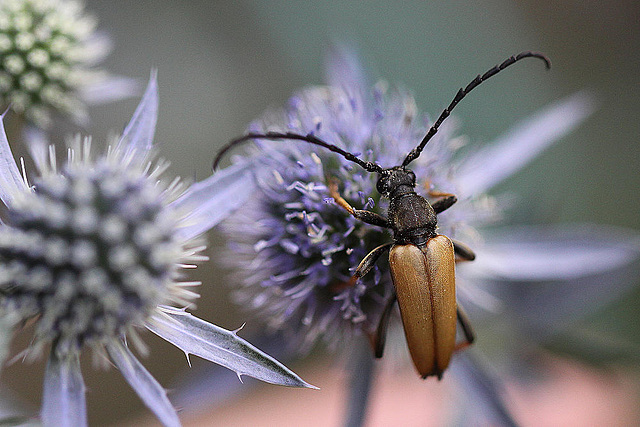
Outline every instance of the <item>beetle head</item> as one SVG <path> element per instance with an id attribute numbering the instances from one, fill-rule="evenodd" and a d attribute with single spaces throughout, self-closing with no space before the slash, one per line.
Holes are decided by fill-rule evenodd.
<path id="1" fill-rule="evenodd" d="M 399 187 L 405 187 L 407 191 L 412 191 L 416 184 L 416 177 L 413 171 L 402 166 L 397 166 L 382 171 L 379 176 L 376 186 L 377 191 L 383 196 L 388 197 L 399 189 Z"/>

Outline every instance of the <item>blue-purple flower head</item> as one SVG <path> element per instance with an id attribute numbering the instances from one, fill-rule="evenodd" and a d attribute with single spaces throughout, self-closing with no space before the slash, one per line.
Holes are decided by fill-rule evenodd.
<path id="1" fill-rule="evenodd" d="M 231 251 L 227 261 L 236 273 L 234 277 L 242 286 L 236 294 L 242 305 L 258 311 L 271 327 L 291 332 L 306 350 L 320 338 L 333 345 L 355 333 L 374 333 L 384 309 L 394 292 L 386 261 L 382 261 L 354 286 L 347 286 L 355 268 L 370 250 L 391 240 L 390 232 L 357 220 L 333 203 L 328 190 L 329 181 L 338 182 L 341 195 L 355 208 L 385 212 L 387 203 L 376 190 L 377 174 L 370 172 L 334 153 L 300 141 L 274 142 L 259 141 L 249 150 L 259 189 L 249 204 L 223 224 Z M 423 139 L 432 121 L 419 111 L 411 94 L 405 90 L 381 82 L 369 88 L 353 78 L 354 68 L 346 70 L 332 86 L 314 87 L 303 90 L 292 97 L 285 110 L 268 113 L 250 126 L 250 132 L 285 131 L 301 134 L 312 133 L 321 139 L 384 167 L 396 166 Z M 457 193 L 453 157 L 466 140 L 456 135 L 454 120 L 444 124 L 423 154 L 409 166 L 415 171 L 420 193 L 425 194 L 429 190 Z M 499 217 L 499 210 L 493 198 L 482 195 L 462 199 L 453 209 L 439 216 L 439 232 L 460 239 L 475 241 L 475 226 Z"/>
<path id="2" fill-rule="evenodd" d="M 89 139 L 77 139 L 67 148 L 66 161 L 58 163 L 54 148 L 35 143 L 31 146 L 39 173 L 28 178 L 26 171 L 21 174 L 14 160 L 0 118 L 0 198 L 8 210 L 0 231 L 0 317 L 16 325 L 33 319 L 34 335 L 25 355 L 35 357 L 50 347 L 49 361 L 44 381 L 43 422 L 49 426 L 81 426 L 86 424 L 84 389 L 79 362 L 80 354 L 90 347 L 102 362 L 113 362 L 145 403 L 166 426 L 177 426 L 181 423 L 164 390 L 144 368 L 129 349 L 127 343 L 132 342 L 141 353 L 147 352 L 137 332 L 142 328 L 150 330 L 184 351 L 229 367 L 241 375 L 250 375 L 268 382 L 292 386 L 309 386 L 289 370 L 236 335 L 191 315 L 185 311 L 199 295 L 193 289 L 201 283 L 187 279 L 186 271 L 207 258 L 200 253 L 206 247 L 199 235 L 214 225 L 234 205 L 221 203 L 220 193 L 241 186 L 247 178 L 243 168 L 234 168 L 188 187 L 178 179 L 166 179 L 167 162 L 156 159 L 152 145 L 158 109 L 157 83 L 153 75 L 145 95 L 121 138 L 114 140 L 104 155 L 92 155 Z"/>
<path id="3" fill-rule="evenodd" d="M 355 208 L 385 213 L 387 203 L 375 189 L 377 174 L 368 172 L 337 154 L 301 141 L 260 141 L 247 148 L 247 154 L 231 160 L 237 164 L 252 164 L 258 189 L 245 207 L 222 224 L 229 243 L 229 250 L 225 260 L 232 270 L 233 283 L 239 287 L 235 294 L 241 305 L 255 312 L 272 328 L 291 334 L 298 348 L 306 350 L 320 339 L 333 346 L 359 333 L 371 334 L 376 329 L 385 306 L 394 293 L 387 262 L 382 258 L 372 271 L 353 286 L 347 285 L 355 268 L 369 251 L 392 240 L 389 232 L 357 220 L 333 203 L 328 190 L 329 181 L 338 181 L 340 194 Z M 369 86 L 352 56 L 338 55 L 331 58 L 328 72 L 330 85 L 305 89 L 292 97 L 284 110 L 269 112 L 249 126 L 249 132 L 278 132 L 311 133 L 325 141 L 384 167 L 397 166 L 422 139 L 432 123 L 428 116 L 420 112 L 413 97 L 407 91 L 383 82 Z M 417 192 L 425 196 L 429 190 L 457 194 L 459 202 L 438 216 L 438 232 L 467 243 L 473 248 L 484 242 L 477 228 L 501 218 L 501 199 L 485 194 L 487 189 L 525 164 L 530 159 L 588 115 L 591 103 L 584 95 L 578 95 L 554 106 L 513 130 L 506 138 L 466 157 L 458 156 L 458 150 L 466 144 L 466 138 L 456 133 L 455 119 L 448 119 L 417 160 L 409 165 L 417 177 Z M 491 309 L 496 300 L 458 276 L 459 294 L 476 305 Z"/>

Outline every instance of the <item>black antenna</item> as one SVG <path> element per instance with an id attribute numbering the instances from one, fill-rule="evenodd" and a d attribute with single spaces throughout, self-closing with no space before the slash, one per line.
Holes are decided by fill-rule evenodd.
<path id="1" fill-rule="evenodd" d="M 306 135 L 302 135 L 289 132 L 285 133 L 275 132 L 267 132 L 265 133 L 250 133 L 235 139 L 230 142 L 219 151 L 213 163 L 213 169 L 216 169 L 220 161 L 227 151 L 239 144 L 252 139 L 281 140 L 298 140 L 321 146 L 331 151 L 339 154 L 348 160 L 356 163 L 369 172 L 383 173 L 383 168 L 374 162 L 366 162 L 360 159 L 351 153 L 343 150 L 335 145 L 329 144 L 310 133 Z"/>
<path id="2" fill-rule="evenodd" d="M 421 152 L 429 141 L 437 132 L 439 127 L 442 123 L 450 114 L 455 107 L 467 94 L 481 83 L 509 66 L 522 59 L 529 57 L 533 57 L 538 58 L 545 62 L 546 68 L 550 70 L 551 62 L 543 53 L 526 51 L 510 57 L 500 64 L 492 68 L 482 75 L 479 75 L 464 88 L 460 89 L 448 107 L 444 110 L 436 121 L 429 130 L 418 146 L 411 151 L 403 161 L 402 166 L 406 166 L 411 162 L 420 156 Z"/>

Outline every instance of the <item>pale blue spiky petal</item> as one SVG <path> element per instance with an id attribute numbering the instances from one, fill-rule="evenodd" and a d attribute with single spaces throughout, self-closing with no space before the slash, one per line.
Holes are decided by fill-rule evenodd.
<path id="1" fill-rule="evenodd" d="M 31 157 L 39 171 L 45 170 L 49 164 L 48 145 L 49 143 L 45 132 L 40 128 L 27 124 L 23 131 L 23 136 L 30 153 Z"/>
<path id="2" fill-rule="evenodd" d="M 47 365 L 44 380 L 44 386 L 43 401 L 41 413 L 42 422 L 45 427 L 81 427 L 87 425 L 87 418 L 85 394 L 85 387 L 80 368 L 80 363 L 78 355 L 68 355 L 61 359 L 57 356 L 55 351 L 51 351 Z"/>
<path id="3" fill-rule="evenodd" d="M 456 173 L 456 180 L 459 188 L 458 195 L 467 196 L 485 192 L 520 169 L 559 139 L 571 131 L 583 121 L 594 111 L 595 103 L 591 95 L 585 92 L 579 92 L 553 104 L 530 118 L 514 127 L 494 142 L 482 148 L 460 165 Z"/>
<path id="4" fill-rule="evenodd" d="M 531 339 L 542 340 L 570 326 L 574 321 L 615 300 L 635 286 L 640 275 L 640 235 L 630 230 L 598 225 L 581 224 L 558 227 L 540 227 L 534 226 L 506 228 L 491 236 L 486 237 L 485 247 L 480 251 L 473 266 L 460 266 L 461 274 L 465 281 L 508 303 L 502 306 L 500 314 L 502 320 L 509 319 L 511 326 L 520 328 Z M 460 286 L 460 296 L 465 303 L 465 286 Z"/>
<path id="5" fill-rule="evenodd" d="M 195 237 L 208 230 L 246 202 L 256 188 L 255 181 L 251 172 L 251 163 L 245 162 L 238 165 L 234 165 L 220 171 L 206 179 L 190 186 L 186 192 L 171 205 L 176 208 L 190 213 L 181 221 L 186 226 L 180 229 L 181 236 L 187 239 Z"/>
<path id="6" fill-rule="evenodd" d="M 266 382 L 285 386 L 315 388 L 301 379 L 300 377 L 273 358 L 264 353 L 240 337 L 233 331 L 229 331 L 193 316 L 185 312 L 180 313 L 166 313 L 154 316 L 146 326 L 151 331 L 182 350 L 188 355 L 193 354 L 233 370 L 239 375 L 247 375 Z"/>
<path id="7" fill-rule="evenodd" d="M 142 365 L 126 346 L 118 342 L 114 342 L 106 346 L 106 348 L 110 357 L 127 381 L 146 405 L 166 427 L 178 427 L 181 425 L 176 411 L 169 400 L 165 390 Z"/>
<path id="8" fill-rule="evenodd" d="M 473 268 L 465 269 L 467 277 L 517 281 L 571 280 L 622 268 L 640 258 L 640 235 L 627 229 L 594 224 L 566 225 L 560 226 L 519 226 L 499 228 L 485 238 L 482 255 L 474 261 Z"/>
<path id="9" fill-rule="evenodd" d="M 85 51 L 85 55 L 83 58 L 83 62 L 88 66 L 97 66 L 106 59 L 113 49 L 114 43 L 112 39 L 108 33 L 97 29 L 91 36 L 84 41 Z"/>
<path id="10" fill-rule="evenodd" d="M 125 144 L 130 150 L 140 153 L 144 155 L 152 148 L 158 114 L 158 109 L 159 101 L 158 96 L 157 71 L 153 69 L 146 90 L 130 121 L 124 130 L 120 140 L 121 144 Z"/>
<path id="11" fill-rule="evenodd" d="M 8 141 L 4 126 L 4 118 L 6 112 L 0 116 L 0 198 L 4 204 L 8 206 L 12 199 L 12 195 L 19 191 L 25 190 L 25 184 L 14 158 Z"/>
<path id="12" fill-rule="evenodd" d="M 325 62 L 325 80 L 328 85 L 334 87 L 341 88 L 351 95 L 357 94 L 361 95 L 367 92 L 371 86 L 367 73 L 364 69 L 360 60 L 354 49 L 344 44 L 339 43 L 331 46 L 327 54 Z"/>
<path id="13" fill-rule="evenodd" d="M 116 101 L 128 98 L 138 94 L 141 86 L 137 80 L 128 77 L 105 75 L 100 79 L 87 86 L 84 86 L 78 89 L 79 97 L 86 103 L 90 105 L 99 105 Z"/>

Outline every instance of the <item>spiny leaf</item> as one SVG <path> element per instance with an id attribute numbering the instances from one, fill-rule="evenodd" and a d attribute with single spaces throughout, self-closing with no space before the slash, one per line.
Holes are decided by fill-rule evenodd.
<path id="1" fill-rule="evenodd" d="M 188 313 L 182 312 L 180 313 L 166 313 L 153 317 L 147 328 L 164 339 L 170 342 L 188 354 L 196 355 L 226 367 L 234 371 L 239 375 L 247 375 L 269 383 L 294 387 L 317 388 L 304 381 L 297 375 L 275 359 L 261 351 L 231 331 L 224 329 L 195 317 Z"/>

